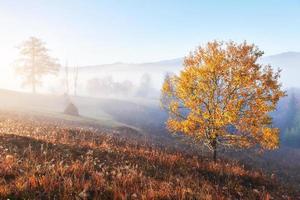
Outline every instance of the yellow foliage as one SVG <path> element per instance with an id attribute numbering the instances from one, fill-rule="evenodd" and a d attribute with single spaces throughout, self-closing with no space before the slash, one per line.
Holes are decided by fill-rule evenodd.
<path id="1" fill-rule="evenodd" d="M 215 147 L 217 143 L 225 145 L 243 147 L 247 148 L 259 144 L 262 148 L 273 149 L 279 145 L 279 130 L 275 128 L 270 128 L 272 121 L 269 113 L 275 109 L 278 101 L 281 97 L 285 96 L 285 92 L 281 90 L 281 84 L 279 84 L 280 71 L 274 72 L 271 66 L 263 66 L 256 61 L 264 54 L 256 46 L 247 44 L 246 42 L 239 44 L 232 42 L 226 43 L 215 41 L 209 43 L 204 47 L 199 47 L 184 59 L 184 68 L 179 75 L 167 76 L 163 85 L 161 102 L 163 107 L 169 111 L 169 118 L 167 126 L 171 132 L 181 132 L 202 140 L 211 147 Z"/>

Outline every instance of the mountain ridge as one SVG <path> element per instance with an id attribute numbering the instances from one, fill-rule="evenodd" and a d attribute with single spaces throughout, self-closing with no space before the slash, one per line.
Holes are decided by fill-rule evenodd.
<path id="1" fill-rule="evenodd" d="M 120 65 L 118 66 L 125 65 L 131 65 L 135 66 L 142 65 L 153 65 L 165 63 L 168 64 L 172 63 L 183 62 L 184 57 L 176 57 L 178 58 L 169 59 L 165 59 L 157 61 L 152 61 L 135 63 L 123 62 L 107 63 L 96 65 L 86 65 L 78 67 L 81 69 L 88 68 L 104 67 L 107 66 L 111 66 Z M 300 52 L 294 51 L 286 51 L 288 52 L 277 53 L 279 54 L 274 54 L 262 57 L 262 60 L 266 60 L 266 59 L 282 57 L 282 56 L 289 57 L 296 57 L 300 59 Z M 299 61 L 300 63 L 300 60 Z"/>
<path id="2" fill-rule="evenodd" d="M 108 64 L 85 66 L 80 67 L 79 71 L 87 77 L 92 78 L 98 78 L 104 74 L 109 75 L 118 74 L 118 77 L 131 79 L 133 78 L 140 77 L 144 74 L 148 74 L 155 78 L 155 82 L 157 82 L 159 87 L 166 73 L 177 73 L 183 69 L 183 57 L 181 58 L 177 58 L 171 59 L 152 62 L 140 63 L 124 63 L 120 62 L 116 63 Z M 291 51 L 262 57 L 259 61 L 260 63 L 273 66 L 274 69 L 281 69 L 281 81 L 284 87 L 288 88 L 293 87 L 300 87 L 300 84 L 298 80 L 298 74 L 300 74 L 300 52 Z"/>

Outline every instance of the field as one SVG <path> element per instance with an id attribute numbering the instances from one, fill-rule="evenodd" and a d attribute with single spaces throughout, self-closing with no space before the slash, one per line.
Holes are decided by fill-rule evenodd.
<path id="1" fill-rule="evenodd" d="M 251 169 L 237 162 L 225 159 L 213 163 L 211 159 L 188 147 L 182 146 L 175 141 L 166 143 L 161 139 L 159 143 L 154 137 L 146 137 L 135 130 L 127 127 L 105 128 L 95 124 L 94 126 L 75 123 L 65 120 L 59 120 L 47 117 L 41 117 L 2 111 L 0 115 L 0 199 L 148 199 L 296 199 L 300 196 L 296 189 L 291 188 L 288 183 L 284 184 L 271 174 L 259 169 Z"/>

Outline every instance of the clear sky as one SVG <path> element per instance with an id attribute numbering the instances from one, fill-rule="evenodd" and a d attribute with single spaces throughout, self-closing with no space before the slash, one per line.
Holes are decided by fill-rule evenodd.
<path id="1" fill-rule="evenodd" d="M 67 59 L 70 64 L 85 65 L 119 62 L 145 62 L 182 57 L 199 45 L 214 39 L 223 40 L 247 41 L 258 45 L 268 55 L 289 51 L 300 51 L 300 0 L 250 0 L 246 1 L 230 0 L 222 1 L 176 0 L 76 0 L 0 0 L 0 69 L 8 67 L 13 61 L 17 53 L 16 46 L 31 36 L 36 36 L 45 41 L 53 56 L 58 57 L 63 64 Z"/>

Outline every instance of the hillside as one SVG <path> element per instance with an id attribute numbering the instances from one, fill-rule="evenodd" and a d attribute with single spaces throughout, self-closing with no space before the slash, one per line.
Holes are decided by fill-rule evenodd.
<path id="1" fill-rule="evenodd" d="M 68 102 L 66 96 L 58 95 L 33 94 L 6 90 L 0 90 L 0 110 L 9 111 L 16 111 L 22 113 L 27 113 L 46 116 L 61 119 L 68 119 L 72 121 L 82 122 L 94 124 L 95 123 L 99 125 L 110 127 L 127 126 L 136 129 L 142 128 L 144 130 L 150 127 L 153 129 L 162 127 L 166 118 L 166 114 L 160 109 L 158 102 L 145 99 L 131 99 L 131 100 L 107 98 L 98 98 L 75 96 L 77 97 L 71 96 L 71 101 L 75 103 L 79 110 L 80 117 L 78 117 L 62 114 Z"/>
<path id="2" fill-rule="evenodd" d="M 0 166 L 0 197 L 4 199 L 87 199 L 279 199 L 300 198 L 299 193 L 291 187 L 289 181 L 284 185 L 277 181 L 276 177 L 260 170 L 251 169 L 230 160 L 220 160 L 215 164 L 201 152 L 185 148 L 176 142 L 166 143 L 162 140 L 145 139 L 127 131 L 112 129 L 103 130 L 99 126 L 97 129 L 85 128 L 55 120 L 47 120 L 34 116 L 0 112 L 0 153 L 1 157 Z"/>
<path id="3" fill-rule="evenodd" d="M 70 97 L 72 102 L 74 102 L 79 109 L 79 117 L 68 115 L 62 114 L 68 102 L 68 98 L 65 97 L 67 96 L 61 95 L 35 94 L 5 90 L 0 90 L 0 110 L 7 111 L 16 111 L 20 113 L 24 113 L 55 118 L 79 122 L 93 123 L 107 127 L 112 127 L 125 126 L 125 124 L 120 122 L 109 112 L 110 108 L 114 105 L 126 106 L 128 103 L 123 101 L 111 99 L 100 99 L 84 97 Z M 132 107 L 139 107 L 139 105 L 132 103 Z"/>
<path id="4" fill-rule="evenodd" d="M 21 128 L 29 126 L 29 130 L 22 134 L 26 134 L 30 136 L 39 125 L 40 121 L 48 122 L 45 128 L 37 128 L 44 132 L 42 137 L 50 136 L 53 129 L 51 126 L 62 128 L 88 129 L 92 128 L 92 132 L 100 132 L 106 135 L 115 135 L 117 138 L 122 137 L 125 142 L 135 141 L 138 144 L 146 144 L 152 148 L 159 148 L 159 150 L 166 148 L 174 150 L 177 152 L 185 152 L 189 155 L 196 155 L 210 163 L 210 152 L 205 148 L 199 147 L 180 135 L 176 136 L 167 133 L 165 126 L 166 114 L 159 108 L 158 104 L 152 101 L 140 101 L 105 98 L 75 97 L 71 97 L 73 102 L 79 107 L 80 118 L 62 114 L 63 109 L 65 104 L 63 96 L 47 95 L 35 95 L 3 90 L 0 93 L 0 113 L 3 121 L 7 120 L 12 122 L 9 132 L 15 134 L 18 129 L 15 129 L 17 122 Z M 252 170 L 263 171 L 266 176 L 272 176 L 274 173 L 276 178 L 281 183 L 289 182 L 295 189 L 300 190 L 300 177 L 298 171 L 300 167 L 300 150 L 296 148 L 291 148 L 291 144 L 286 141 L 292 141 L 295 145 L 299 139 L 299 129 L 298 125 L 299 113 L 299 89 L 288 90 L 288 94 L 294 94 L 296 100 L 294 106 L 291 106 L 291 95 L 283 99 L 280 103 L 276 112 L 272 114 L 275 119 L 275 125 L 281 128 L 281 148 L 275 151 L 267 152 L 263 154 L 253 151 L 248 152 L 220 149 L 219 153 L 221 158 L 228 158 L 228 162 L 241 163 L 236 166 L 243 165 Z M 5 133 L 9 124 L 5 124 L 2 126 Z M 83 137 L 82 142 L 86 138 L 79 134 L 76 141 L 79 142 L 79 137 Z M 293 109 L 295 116 L 290 116 Z M 294 128 L 288 128 L 288 124 Z M 30 143 L 28 139 L 27 148 Z M 55 137 L 59 138 L 61 136 L 57 135 Z M 3 139 L 5 144 L 7 139 Z M 298 137 L 289 137 L 293 135 Z M 300 147 L 296 145 L 292 147 Z"/>

